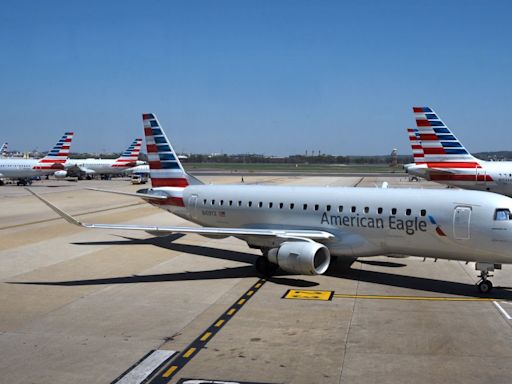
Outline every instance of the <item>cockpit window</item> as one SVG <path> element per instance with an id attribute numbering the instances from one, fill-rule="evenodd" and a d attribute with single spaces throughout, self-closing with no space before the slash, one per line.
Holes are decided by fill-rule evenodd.
<path id="1" fill-rule="evenodd" d="M 495 210 L 495 215 L 494 219 L 497 221 L 501 221 L 512 220 L 512 216 L 509 209 L 505 209 L 499 208 Z"/>

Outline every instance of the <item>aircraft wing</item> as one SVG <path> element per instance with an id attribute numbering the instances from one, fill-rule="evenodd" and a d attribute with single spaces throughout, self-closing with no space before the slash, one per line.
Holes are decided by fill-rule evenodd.
<path id="1" fill-rule="evenodd" d="M 176 233 L 191 234 L 189 233 L 211 236 L 258 236 L 297 239 L 327 240 L 335 236 L 328 232 L 316 230 L 297 230 L 275 229 L 228 228 L 202 227 L 157 226 L 143 225 L 104 224 L 91 224 L 83 223 L 60 209 L 28 188 L 24 188 L 49 207 L 60 216 L 70 223 L 79 226 L 87 228 L 113 229 L 124 230 L 136 230 L 148 232 L 154 234 L 167 234 Z"/>

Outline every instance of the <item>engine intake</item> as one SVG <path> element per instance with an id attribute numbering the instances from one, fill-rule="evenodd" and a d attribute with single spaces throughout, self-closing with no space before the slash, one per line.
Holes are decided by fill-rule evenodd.
<path id="1" fill-rule="evenodd" d="M 291 241 L 282 243 L 280 247 L 272 249 L 268 252 L 268 257 L 269 261 L 277 265 L 285 271 L 292 273 L 306 275 L 317 275 L 322 274 L 328 269 L 330 262 L 330 253 L 327 247 L 319 243 L 311 241 Z"/>
<path id="2" fill-rule="evenodd" d="M 63 178 L 67 177 L 67 171 L 63 170 L 59 170 L 54 173 L 54 176 L 57 178 Z"/>

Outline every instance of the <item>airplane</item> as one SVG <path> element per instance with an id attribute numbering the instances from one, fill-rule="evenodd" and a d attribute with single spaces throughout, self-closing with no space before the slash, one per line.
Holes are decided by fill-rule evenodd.
<path id="1" fill-rule="evenodd" d="M 417 129 L 408 129 L 415 163 L 404 165 L 405 170 L 410 174 L 443 184 L 465 189 L 482 190 L 512 196 L 512 161 L 497 162 L 480 160 L 471 155 L 463 145 L 430 107 L 413 107 L 416 120 Z"/>
<path id="2" fill-rule="evenodd" d="M 43 176 L 53 174 L 57 176 L 60 172 L 64 172 L 64 164 L 68 158 L 71 143 L 73 136 L 73 132 L 66 132 L 52 149 L 48 153 L 43 159 L 38 159 L 4 158 L 0 160 L 0 177 L 5 178 L 16 179 L 18 185 L 25 185 L 33 183 L 31 178 L 35 176 Z M 3 185 L 3 181 L 0 181 L 0 185 Z"/>
<path id="3" fill-rule="evenodd" d="M 0 156 L 2 157 L 6 157 L 7 155 L 8 143 L 6 142 L 4 142 L 0 148 Z"/>
<path id="4" fill-rule="evenodd" d="M 476 262 L 475 269 L 481 272 L 478 287 L 481 293 L 488 293 L 493 287 L 488 274 L 506 263 L 512 263 L 512 199 L 502 195 L 480 191 L 429 189 L 413 189 L 244 185 L 205 185 L 185 171 L 164 131 L 153 113 L 144 113 L 143 120 L 152 188 L 139 190 L 135 193 L 94 189 L 100 191 L 140 197 L 149 203 L 199 225 L 199 227 L 185 226 L 132 225 L 116 224 L 86 224 L 71 216 L 28 188 L 30 192 L 69 223 L 87 228 L 144 231 L 154 235 L 183 234 L 197 234 L 212 238 L 236 237 L 244 241 L 252 248 L 260 249 L 262 254 L 256 261 L 256 269 L 263 274 L 272 274 L 279 267 L 288 273 L 308 275 L 317 275 L 325 273 L 333 256 L 354 258 L 362 256 L 391 255 L 404 255 Z"/>
<path id="5" fill-rule="evenodd" d="M 142 139 L 139 138 L 134 140 L 128 148 L 116 159 L 69 159 L 65 165 L 68 173 L 59 175 L 61 177 L 68 177 L 70 174 L 83 173 L 89 178 L 96 174 L 101 175 L 108 175 L 121 173 L 133 167 L 142 165 L 145 162 L 137 160 L 139 155 L 142 143 Z"/>

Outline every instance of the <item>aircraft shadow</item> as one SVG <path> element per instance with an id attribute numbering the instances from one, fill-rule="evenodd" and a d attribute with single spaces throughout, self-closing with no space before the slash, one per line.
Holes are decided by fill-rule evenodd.
<path id="1" fill-rule="evenodd" d="M 489 294 L 480 294 L 474 284 L 470 284 L 420 277 L 399 275 L 387 272 L 373 271 L 351 268 L 335 268 L 330 270 L 325 274 L 329 276 L 389 286 L 401 288 L 405 288 L 450 295 L 455 295 L 468 297 L 487 298 L 491 297 L 502 300 L 512 300 L 512 291 L 505 290 L 506 287 L 494 287 L 493 291 Z"/>
<path id="2" fill-rule="evenodd" d="M 258 273 L 253 265 L 258 256 L 253 254 L 207 247 L 184 244 L 177 244 L 172 242 L 184 236 L 180 234 L 173 234 L 173 235 L 143 239 L 132 238 L 122 236 L 125 240 L 114 241 L 80 242 L 72 243 L 78 245 L 123 245 L 146 244 L 180 252 L 250 264 L 249 266 L 245 266 L 203 271 L 189 271 L 176 273 L 145 275 L 136 275 L 95 279 L 60 281 L 15 282 L 8 282 L 12 284 L 58 286 L 76 286 L 122 284 L 127 284 L 182 281 L 227 279 L 251 277 L 263 277 Z M 267 277 L 267 280 L 276 284 L 306 288 L 315 286 L 319 284 L 298 278 L 280 271 L 271 277 Z"/>
<path id="3" fill-rule="evenodd" d="M 156 246 L 170 250 L 219 259 L 246 263 L 252 265 L 229 268 L 201 271 L 189 271 L 176 273 L 145 275 L 138 275 L 82 280 L 25 282 L 8 282 L 12 284 L 39 285 L 56 286 L 72 286 L 145 283 L 183 281 L 225 279 L 251 277 L 262 277 L 256 270 L 253 265 L 258 256 L 249 253 L 185 244 L 179 244 L 172 242 L 185 235 L 179 234 L 141 239 L 122 236 L 123 240 L 88 242 L 77 242 L 72 244 L 81 245 L 126 245 L 143 244 Z M 491 297 L 502 300 L 512 300 L 512 292 L 504 289 L 508 287 L 495 287 L 491 295 L 483 295 L 478 292 L 475 285 L 457 282 L 420 277 L 399 275 L 387 272 L 365 270 L 352 267 L 355 259 L 337 258 L 325 275 L 333 277 L 365 282 L 401 288 L 405 288 L 443 294 L 470 297 Z M 317 286 L 318 283 L 305 280 L 280 270 L 267 280 L 276 284 L 306 288 Z M 362 260 L 358 262 L 367 265 L 390 268 L 403 268 L 406 264 L 388 261 L 370 260 Z"/>

